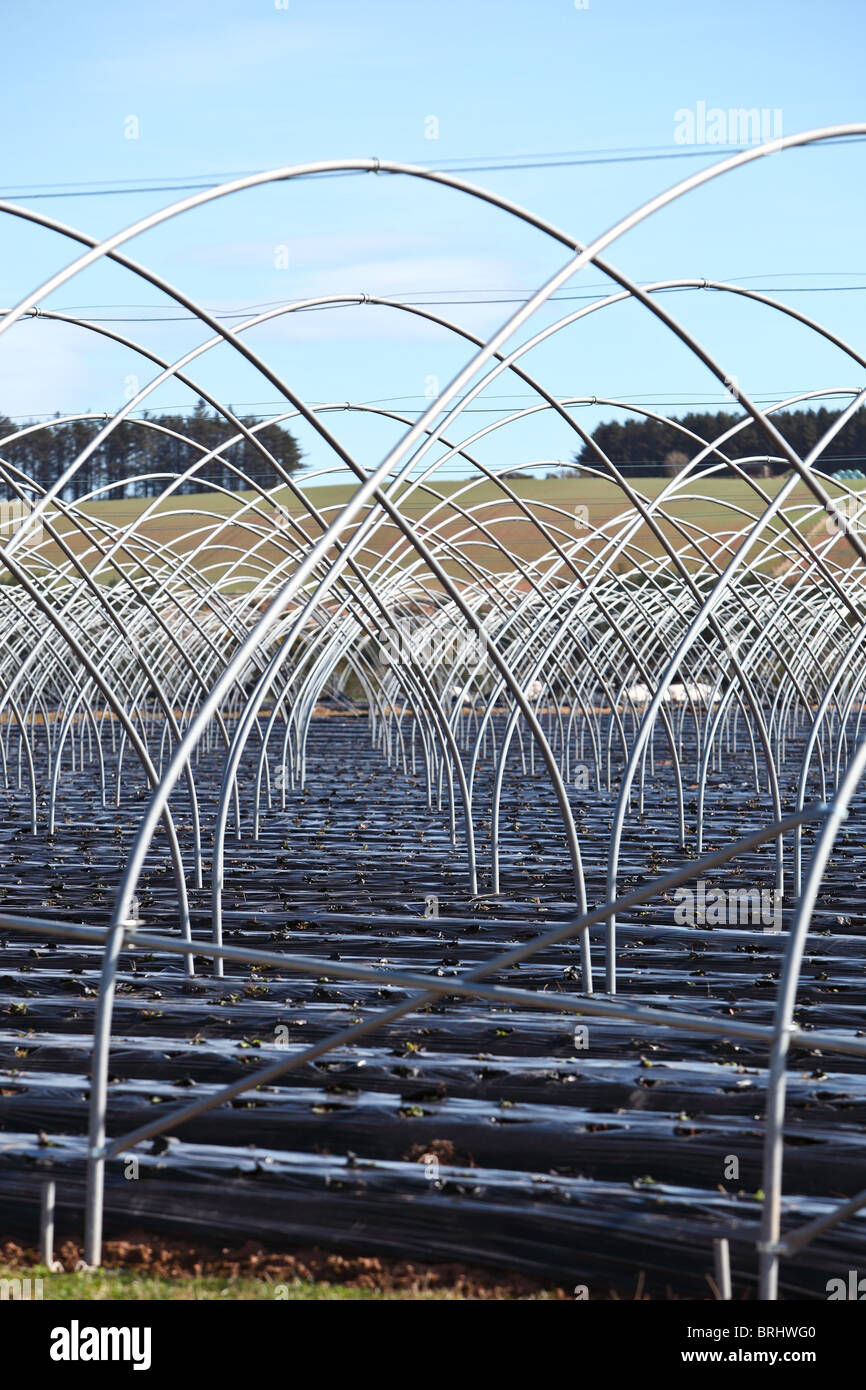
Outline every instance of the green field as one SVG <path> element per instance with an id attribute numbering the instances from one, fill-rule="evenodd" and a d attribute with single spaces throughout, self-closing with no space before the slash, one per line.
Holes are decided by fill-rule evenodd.
<path id="1" fill-rule="evenodd" d="M 77 530 L 68 518 L 58 517 L 57 530 L 90 568 L 100 557 L 92 542 L 115 537 L 118 526 L 135 528 L 119 556 L 128 570 L 146 557 L 148 564 L 168 553 L 171 562 L 196 552 L 190 563 L 214 582 L 228 575 L 228 587 L 241 589 L 269 572 L 286 557 L 286 545 L 305 548 L 336 515 L 355 490 L 352 484 L 310 487 L 301 501 L 282 488 L 265 505 L 252 491 L 230 495 L 208 491 L 163 500 L 129 499 L 90 503 L 83 508 L 84 530 Z M 501 545 L 522 563 L 541 562 L 551 551 L 551 538 L 564 547 L 583 541 L 582 555 L 598 549 L 604 538 L 619 532 L 622 515 L 632 507 L 627 495 L 612 481 L 589 477 L 520 478 L 504 480 L 513 497 L 491 481 L 445 480 L 410 492 L 401 488 L 400 510 L 414 525 L 425 519 L 452 575 L 473 575 L 473 564 L 500 574 L 515 567 Z M 718 541 L 742 530 L 767 505 L 756 488 L 772 499 L 786 481 L 780 476 L 751 482 L 732 477 L 714 477 L 686 485 L 658 522 L 663 534 L 693 565 L 709 554 L 723 565 L 730 555 Z M 799 481 L 785 507 L 795 527 L 815 541 L 829 537 L 825 516 L 814 512 L 815 503 L 805 484 Z M 415 558 L 393 522 L 383 519 L 365 543 L 361 561 L 368 566 L 395 547 L 401 566 Z M 664 550 L 659 537 L 643 522 L 616 568 L 625 570 Z M 631 486 L 645 499 L 655 498 L 670 480 L 651 476 L 632 480 Z M 832 549 L 835 563 L 849 565 L 853 553 L 842 535 Z M 53 564 L 61 560 L 60 548 L 48 541 L 39 553 Z M 784 562 L 784 556 L 775 553 L 765 561 L 769 568 Z M 791 529 L 775 522 L 788 547 Z M 281 525 L 286 541 L 274 537 L 274 526 Z M 598 528 L 603 538 L 587 539 Z M 521 502 L 531 510 L 531 516 L 521 512 Z M 829 483 L 831 494 L 841 491 Z"/>

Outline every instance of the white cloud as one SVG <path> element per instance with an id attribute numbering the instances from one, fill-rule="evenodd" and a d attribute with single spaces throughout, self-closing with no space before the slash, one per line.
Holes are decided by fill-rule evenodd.
<path id="1" fill-rule="evenodd" d="M 100 411 L 116 409 L 123 403 L 126 375 L 137 370 L 146 381 L 147 375 L 134 355 L 81 330 L 52 324 L 47 320 L 18 322 L 0 340 L 0 412 L 15 417 L 61 413 L 74 413 L 89 409 Z"/>

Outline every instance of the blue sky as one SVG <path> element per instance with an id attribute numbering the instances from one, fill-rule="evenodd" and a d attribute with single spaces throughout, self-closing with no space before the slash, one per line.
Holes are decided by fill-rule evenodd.
<path id="1" fill-rule="evenodd" d="M 678 112 L 698 107 L 779 110 L 784 133 L 863 118 L 864 7 L 856 0 L 706 3 L 624 0 L 470 0 L 423 3 L 335 0 L 207 0 L 23 4 L 4 11 L 3 151 L 2 195 L 96 236 L 106 235 L 183 195 L 149 191 L 72 198 L 60 189 L 221 181 L 222 176 L 313 160 L 375 156 L 431 166 L 623 152 L 691 153 L 675 141 Z M 405 179 L 366 175 L 279 185 L 213 203 L 137 239 L 127 250 L 211 309 L 229 310 L 315 295 L 364 292 L 443 302 L 442 312 L 478 334 L 493 329 L 521 299 L 562 263 L 563 251 L 541 234 L 457 194 Z M 862 245 L 865 143 L 789 152 L 728 176 L 655 216 L 611 248 L 607 258 L 639 280 L 703 275 L 770 289 L 860 347 L 866 272 Z M 385 402 L 414 414 L 435 380 L 445 383 L 465 360 L 465 348 L 444 331 L 384 309 L 356 306 L 285 318 L 250 334 L 250 341 L 307 401 Z M 661 403 L 669 414 L 693 402 L 724 402 L 720 386 L 638 305 L 610 309 L 575 325 L 526 359 L 526 366 L 556 392 Z M 751 393 L 763 400 L 810 388 L 862 384 L 843 356 L 764 308 L 695 292 L 665 301 Z M 114 411 L 133 377 L 149 378 L 135 354 L 98 343 L 90 333 L 37 321 L 20 324 L 0 342 L 0 409 L 13 416 L 91 408 Z M 585 241 L 651 196 L 719 155 L 703 146 L 696 157 L 473 172 L 465 176 L 537 212 Z M 178 354 L 202 336 L 190 323 L 157 321 L 176 312 L 156 291 L 116 268 L 103 266 L 78 277 L 41 304 L 97 317 L 144 319 L 115 326 L 166 355 Z M 73 257 L 69 241 L 3 216 L 0 301 L 10 305 Z M 490 463 L 567 458 L 576 442 L 563 424 L 536 419 L 490 437 L 478 451 Z M 221 348 L 198 365 L 205 388 L 250 413 L 269 414 L 280 408 L 275 389 Z M 393 424 L 340 417 L 334 428 L 368 465 L 394 437 Z M 528 403 L 525 387 L 511 379 L 493 385 L 466 427 L 487 423 L 495 411 Z M 189 405 L 185 390 L 171 385 L 153 397 L 153 407 Z M 569 290 L 590 294 L 603 279 L 589 266 Z M 307 429 L 299 432 L 311 466 L 326 459 Z M 613 411 L 588 409 L 580 415 L 587 427 Z"/>

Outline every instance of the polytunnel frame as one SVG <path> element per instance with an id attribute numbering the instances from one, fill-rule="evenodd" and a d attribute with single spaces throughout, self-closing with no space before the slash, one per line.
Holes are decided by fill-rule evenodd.
<path id="1" fill-rule="evenodd" d="M 768 145 L 744 152 L 696 175 L 647 204 L 578 253 L 573 262 L 554 275 L 538 293 L 520 309 L 455 378 L 396 449 L 390 450 L 381 466 L 361 482 L 355 495 L 314 546 L 298 569 L 243 642 L 209 693 L 203 706 L 192 719 L 179 741 L 167 770 L 154 792 L 139 830 L 133 852 L 129 858 L 109 931 L 98 936 L 106 943 L 95 1041 L 94 1085 L 91 1093 L 91 1115 L 98 1115 L 101 1107 L 101 1121 L 97 1119 L 95 1145 L 93 1127 L 89 1152 L 88 1248 L 98 1256 L 101 1243 L 102 1183 L 106 1150 L 115 1145 L 106 1146 L 104 1133 L 104 1090 L 106 1077 L 101 1072 L 101 1061 L 107 1061 L 107 1048 L 110 1045 L 110 1014 L 117 958 L 124 942 L 131 938 L 143 943 L 146 939 L 143 934 L 136 938 L 126 914 L 143 857 L 163 810 L 167 811 L 168 796 L 236 675 L 241 673 L 250 656 L 261 644 L 274 623 L 314 571 L 314 557 L 325 556 L 328 542 L 337 540 L 368 500 L 374 499 L 389 515 L 393 511 L 379 490 L 379 481 L 384 479 L 402 455 L 407 455 L 434 417 L 434 406 L 447 405 L 498 347 L 555 289 L 590 260 L 606 270 L 596 253 L 644 217 L 674 198 L 707 180 L 764 154 L 774 153 L 794 145 L 866 133 L 866 126 L 852 125 L 829 128 L 771 142 Z M 840 817 L 845 814 L 866 758 L 866 746 L 861 745 L 831 808 L 810 808 L 802 817 L 787 818 L 740 842 L 734 849 L 690 864 L 680 873 L 655 881 L 644 893 L 624 898 L 618 904 L 620 908 L 654 895 L 660 886 L 673 887 L 698 871 L 723 862 L 746 847 L 784 833 L 784 831 L 818 815 L 826 817 L 819 844 L 820 855 L 816 849 L 797 919 L 797 925 L 789 939 L 783 980 L 786 990 L 780 986 L 777 1021 L 771 1034 L 765 1028 L 749 1035 L 773 1038 L 773 1066 L 770 1080 L 770 1101 L 773 1102 L 774 1118 L 780 1103 L 784 1111 L 785 1058 L 789 1047 L 796 1042 L 800 1030 L 782 1020 L 792 991 L 795 993 L 799 973 L 798 947 L 802 956 L 802 942 L 811 916 L 810 893 L 813 900 L 833 844 Z M 549 234 L 577 249 L 577 245 L 539 220 L 483 192 L 444 176 L 431 174 L 429 171 L 378 161 L 327 162 L 326 164 L 308 165 L 246 179 L 175 206 L 104 242 L 42 287 L 33 300 L 64 283 L 67 278 L 103 255 L 125 262 L 113 248 L 168 216 L 173 216 L 211 198 L 264 182 L 337 169 L 369 169 L 377 172 L 408 173 L 450 185 L 523 217 Z M 770 1236 L 762 1244 L 762 1261 L 771 1271 L 768 1275 L 762 1268 L 762 1289 L 767 1297 L 775 1297 L 774 1281 L 779 1253 L 784 1253 L 784 1246 L 774 1242 L 772 1230 L 773 1213 L 777 1217 L 781 1181 L 781 1133 L 777 1124 L 772 1133 L 769 1124 L 766 1140 L 771 1159 L 764 1218 L 770 1223 Z M 827 513 L 838 520 L 842 519 L 833 501 L 809 473 L 811 454 L 804 464 L 771 426 L 764 413 L 742 396 L 739 401 L 753 418 L 782 447 L 785 456 L 801 479 L 805 481 Z M 628 286 L 632 295 L 668 324 L 687 346 L 690 346 L 696 354 L 720 379 L 725 379 L 710 357 L 687 335 L 681 327 L 659 311 L 636 286 Z M 289 631 L 299 634 L 307 617 L 314 611 L 314 605 L 324 599 L 334 583 L 334 572 L 332 568 L 317 590 L 307 599 Z M 584 913 L 563 932 L 563 935 L 586 929 L 592 921 L 610 920 L 618 905 L 610 903 L 594 913 Z M 525 706 L 523 713 L 543 752 L 547 744 L 529 706 L 516 687 L 511 691 L 515 703 Z M 98 673 L 71 634 L 60 632 L 95 683 L 99 685 Z M 438 567 L 427 549 L 413 532 L 408 539 L 435 574 Z M 201 949 L 198 943 L 158 940 L 162 948 L 180 950 L 185 955 Z M 866 1202 L 866 1194 L 847 1202 L 835 1219 L 850 1214 Z M 438 989 L 423 977 L 419 983 L 434 994 L 461 992 L 451 979 L 446 989 Z M 69 479 L 66 474 L 35 508 L 36 515 Z M 866 559 L 866 550 L 855 531 L 848 537 L 860 560 Z M 12 311 L 0 327 L 2 333 L 25 311 L 27 302 Z M 832 1039 L 832 1046 L 864 1056 L 866 1049 L 851 1046 L 851 1043 Z M 46 922 L 37 927 L 35 919 L 14 919 L 4 914 L 2 920 L 22 926 L 22 921 L 29 920 L 31 929 L 48 930 Z M 542 943 L 548 944 L 557 933 L 546 934 L 520 953 L 532 954 Z M 4 557 L 12 573 L 21 567 L 9 562 L 15 547 L 14 540 L 6 547 Z M 580 1001 L 582 1013 L 598 1009 L 606 1000 L 589 1003 L 583 998 Z M 18 578 L 30 597 L 39 606 L 39 596 L 24 578 Z M 464 616 L 471 624 L 473 615 L 460 604 L 457 592 L 453 596 Z M 447 424 L 447 419 L 429 433 L 428 445 Z M 353 465 L 345 453 L 329 438 L 328 441 L 350 467 Z M 693 628 L 713 610 L 701 610 L 692 621 Z M 479 969 L 461 977 L 464 982 L 471 982 L 482 973 Z M 616 1016 L 634 1017 L 634 1010 L 622 1015 L 622 1003 L 615 1003 Z M 651 711 L 653 721 L 660 705 L 662 692 L 656 691 L 655 709 Z M 230 331 L 220 330 L 225 340 L 239 346 Z M 483 973 L 502 966 L 503 959 L 485 966 Z M 233 948 L 221 948 L 221 954 L 238 959 Z M 724 1028 L 723 1037 L 742 1030 L 731 1025 Z M 142 1131 L 126 1137 L 127 1143 L 145 1137 Z M 675 1027 L 670 1014 L 655 1020 Z M 803 1230 L 797 1238 L 801 1249 L 809 1235 Z M 821 1229 L 826 1229 L 833 1216 L 821 1219 Z M 22 215 L 20 210 L 0 205 L 0 209 Z M 688 1027 L 701 1026 L 700 1021 L 689 1018 Z M 384 1018 L 370 1020 L 369 1029 L 377 1026 Z M 264 677 L 259 681 L 262 694 L 268 686 Z M 276 958 L 285 969 L 289 964 L 284 956 Z M 511 686 L 510 671 L 502 671 L 507 684 Z M 643 719 L 642 729 L 650 724 L 650 713 Z M 199 309 L 193 309 L 203 321 L 209 321 Z M 755 532 L 759 532 L 766 517 L 756 523 Z M 810 1043 L 814 1046 L 817 1034 L 809 1032 Z M 235 747 L 241 743 L 237 730 L 234 736 Z M 480 988 L 469 988 L 469 993 L 481 994 Z M 67 927 L 53 928 L 63 933 L 70 931 Z M 319 423 L 310 420 L 323 436 Z M 456 417 L 462 408 L 462 403 L 453 412 Z M 249 952 L 242 953 L 242 958 L 250 959 Z M 171 1127 L 171 1116 L 163 1127 Z M 778 1182 L 775 1182 L 775 1168 L 778 1167 Z M 309 419 L 303 405 L 299 410 Z M 279 382 L 288 399 L 293 399 Z M 388 977 L 393 985 L 398 976 Z M 614 273 L 613 278 L 628 283 Z M 208 948 L 216 956 L 217 947 Z M 245 1081 L 241 1089 L 246 1089 L 250 1082 Z M 642 1010 L 643 1016 L 654 1011 Z M 279 1071 L 287 1070 L 288 1066 L 280 1066 Z M 562 1007 L 561 997 L 555 1006 Z M 157 1132 L 148 1126 L 148 1133 Z M 504 991 L 495 997 L 504 997 Z M 416 1001 L 410 1001 L 410 1010 Z"/>
<path id="2" fill-rule="evenodd" d="M 315 300 L 303 300 L 271 310 L 247 320 L 234 329 L 235 334 L 242 332 L 248 328 L 269 320 L 282 314 L 312 307 L 322 307 L 336 303 L 355 302 L 370 302 L 387 305 L 388 307 L 405 309 L 460 334 L 479 345 L 481 341 L 453 323 L 431 313 L 423 308 L 401 305 L 392 301 L 373 299 L 368 295 L 360 296 L 333 296 L 321 297 Z M 660 289 L 695 287 L 703 288 L 711 286 L 716 289 L 730 289 L 749 298 L 753 298 L 769 307 L 774 307 L 788 314 L 826 337 L 855 359 L 859 360 L 853 350 L 833 335 L 825 332 L 821 327 L 805 316 L 793 310 L 786 306 L 770 300 L 739 287 L 726 285 L 720 282 L 704 281 L 662 282 L 644 287 L 644 293 L 653 293 Z M 540 394 L 549 406 L 557 410 L 578 433 L 582 439 L 590 445 L 598 452 L 608 472 L 612 474 L 619 487 L 636 501 L 637 497 L 629 488 L 624 479 L 593 441 L 570 416 L 563 412 L 562 407 L 565 402 L 561 403 L 548 395 L 544 389 L 523 371 L 515 365 L 514 355 L 506 361 L 502 359 L 501 354 L 496 354 L 500 361 L 514 371 Z M 562 327 L 577 320 L 601 307 L 605 307 L 611 303 L 620 302 L 627 296 L 627 292 L 623 291 L 616 295 L 596 302 L 567 316 L 555 324 L 545 329 L 533 339 L 523 345 L 519 351 L 521 355 L 536 343 Z M 235 440 L 230 440 L 220 446 L 220 449 L 214 449 L 205 453 L 203 446 L 199 446 L 205 456 L 178 478 L 168 492 L 173 490 L 198 467 L 202 467 L 215 456 L 219 456 L 221 448 L 229 447 L 239 436 L 235 436 Z M 404 496 L 408 496 L 411 491 L 419 486 L 424 487 L 424 478 L 455 453 L 459 451 L 463 456 L 470 457 L 466 452 L 465 445 L 452 448 L 443 458 L 429 466 L 422 478 L 411 483 L 408 491 Z M 517 502 L 524 514 L 537 525 L 540 525 L 536 518 L 505 485 L 503 480 L 496 478 L 498 485 L 510 496 L 512 501 Z M 640 507 L 641 517 L 645 523 L 653 524 L 649 522 L 649 514 L 660 509 L 660 505 L 668 489 L 665 489 L 659 498 L 648 504 L 648 513 Z M 575 570 L 568 558 L 551 537 L 544 527 L 540 526 L 541 531 L 556 548 L 561 557 L 571 568 L 579 583 L 583 581 L 579 571 Z M 209 342 L 201 345 L 185 356 L 184 361 L 188 361 L 221 340 L 217 337 Z M 471 824 L 467 813 L 466 821 L 468 836 L 470 843 L 470 874 L 474 883 L 474 854 L 471 848 Z M 241 433 L 251 442 L 256 442 L 253 438 L 259 427 L 255 427 L 251 430 L 240 422 L 235 422 L 240 425 Z M 687 474 L 698 464 L 703 456 L 710 451 L 711 446 L 707 445 L 704 450 L 692 460 L 685 472 Z M 109 332 L 106 335 L 136 349 L 137 345 L 115 333 Z M 670 557 L 676 559 L 675 553 L 670 549 L 661 533 L 653 528 L 657 537 L 663 544 Z M 299 495 L 291 479 L 279 470 L 282 474 L 284 481 L 289 487 L 296 499 Z M 748 422 L 745 420 L 719 438 L 731 437 Z M 197 885 L 200 886 L 200 852 L 197 848 L 196 879 Z M 350 566 L 368 592 L 371 592 L 363 576 L 358 573 L 350 560 Z M 475 460 L 473 465 L 491 479 L 495 478 L 492 474 Z M 771 776 L 773 776 L 772 761 L 769 751 L 769 746 L 764 744 Z M 681 825 L 681 834 L 685 834 L 682 819 L 682 789 L 680 788 L 679 796 Z M 449 789 L 451 784 L 451 766 L 459 766 L 459 760 L 448 761 L 449 779 Z M 776 851 L 779 856 L 778 870 L 779 880 L 781 886 L 781 844 Z M 540 407 L 530 407 L 527 411 L 519 413 L 511 419 L 518 418 L 525 414 L 529 414 Z M 488 427 L 488 429 L 495 429 L 506 423 L 507 418 Z M 159 362 L 158 358 L 151 351 L 144 354 L 152 361 Z M 308 502 L 308 510 L 312 511 L 317 521 L 321 526 L 321 519 Z M 57 314 L 52 317 L 63 318 L 68 322 L 79 322 L 69 317 Z M 741 469 L 734 465 L 736 473 L 748 480 L 748 475 L 743 473 Z M 498 862 L 494 852 L 494 876 L 498 875 Z M 31 431 L 39 426 L 33 426 L 28 430 L 20 431 L 14 438 Z M 237 792 L 235 792 L 236 806 L 236 817 L 239 826 L 239 808 L 237 804 Z M 756 491 L 768 500 L 756 483 L 752 483 Z M 230 412 L 225 411 L 220 407 L 222 413 L 229 419 L 233 418 Z M 382 411 L 382 415 L 389 415 L 393 418 L 398 418 L 395 413 Z M 672 741 L 670 742 L 675 761 L 677 759 L 676 750 Z M 290 417 L 295 412 L 290 412 L 288 416 L 277 417 L 277 422 Z M 512 721 L 518 717 L 518 712 L 516 708 L 511 715 Z M 494 817 L 498 812 L 498 801 L 494 802 Z M 760 713 L 757 706 L 753 706 L 757 718 L 760 719 Z M 265 451 L 266 457 L 276 465 L 276 461 Z M 489 431 L 484 430 L 476 433 L 473 439 Z M 667 722 L 665 710 L 661 709 L 663 721 Z M 685 571 L 681 571 L 687 582 L 691 582 Z M 781 403 L 774 407 L 770 413 L 782 407 Z M 376 594 L 372 592 L 373 602 L 378 602 Z M 735 675 L 739 674 L 742 682 L 742 672 L 735 671 Z M 182 380 L 187 380 L 178 372 L 178 377 Z M 776 813 L 780 811 L 777 798 Z M 194 787 L 191 787 L 191 792 L 194 801 Z M 373 519 L 368 517 L 365 527 Z M 608 621 L 612 621 L 610 614 L 606 614 Z M 95 327 L 88 324 L 80 324 L 80 326 Z M 668 729 L 669 739 L 673 740 L 672 735 Z M 237 525 L 237 512 L 233 520 Z M 667 521 L 672 522 L 673 518 L 667 516 Z M 592 593 L 593 583 L 589 587 L 589 592 Z M 652 412 L 642 411 L 647 415 L 652 415 Z M 168 494 L 162 493 L 160 501 Z M 737 699 L 741 702 L 742 696 L 738 694 Z M 316 407 L 317 415 L 322 408 Z M 714 443 L 716 447 L 719 442 L 718 438 Z M 95 331 L 103 331 L 98 326 Z M 149 509 L 143 514 L 146 518 Z M 464 788 L 464 801 L 467 794 Z M 825 578 L 829 577 L 824 569 Z M 87 576 L 84 576 L 86 584 L 88 581 Z M 444 714 L 444 710 L 440 715 L 440 720 Z M 677 522 L 678 529 L 683 530 Z M 621 542 L 619 548 L 626 542 Z M 224 729 L 222 736 L 226 737 Z M 841 589 L 839 595 L 843 597 Z M 738 601 L 743 602 L 741 596 Z M 194 384 L 187 382 L 190 386 Z"/>
<path id="3" fill-rule="evenodd" d="M 499 485 L 511 501 L 520 503 L 520 499 L 499 479 L 498 479 L 481 465 L 477 465 L 488 478 L 499 483 Z M 570 565 L 570 561 L 558 545 L 551 533 L 543 524 L 536 520 L 536 524 L 539 525 L 539 528 L 550 544 L 554 546 L 561 557 L 565 559 L 566 563 Z M 250 503 L 241 508 L 230 517 L 226 518 L 223 525 L 231 524 L 236 525 L 238 524 L 240 515 L 250 507 L 255 507 L 256 503 Z M 434 489 L 432 491 L 433 495 L 439 497 L 440 501 L 443 505 L 447 505 L 452 509 L 456 509 L 456 503 L 455 498 L 460 494 L 452 494 L 452 496 L 446 500 L 446 499 Z M 201 547 L 199 545 L 199 548 L 192 552 L 192 555 L 187 554 L 185 557 L 185 564 L 189 569 L 190 559 L 194 560 Z M 533 520 L 532 514 L 524 504 L 521 504 L 522 506 L 523 513 Z M 429 485 L 425 485 L 422 481 L 414 485 L 417 486 L 421 486 L 425 491 L 429 491 Z M 470 458 L 464 446 L 460 451 L 463 456 Z M 205 457 L 209 459 L 216 451 L 212 449 Z M 508 554 L 508 558 L 513 560 L 515 558 L 509 554 L 511 552 L 502 552 Z M 572 568 L 572 572 L 579 576 L 579 572 L 574 570 L 573 566 L 569 566 Z M 467 485 L 467 489 L 471 489 L 473 485 L 471 482 Z M 174 513 L 167 513 L 163 512 L 163 516 L 170 516 Z M 450 450 L 449 453 L 444 457 L 448 458 L 454 450 Z M 62 508 L 63 511 L 68 514 L 70 509 Z M 487 533 L 491 540 L 495 541 L 488 531 Z M 392 412 L 382 412 L 383 414 L 392 415 Z M 99 491 L 104 494 L 105 489 L 100 489 Z M 213 540 L 213 533 L 210 534 L 210 539 Z M 267 539 L 266 535 L 263 534 L 262 539 Z M 434 515 L 436 508 L 433 512 L 428 515 Z M 673 520 L 672 518 L 668 517 L 669 522 Z M 399 539 L 395 544 L 400 545 Z M 203 461 L 199 460 L 199 467 Z M 240 478 L 244 476 L 239 473 Z M 182 477 L 188 476 L 185 473 Z M 476 524 L 479 524 L 476 517 Z M 277 417 L 281 419 L 286 417 Z M 167 433 L 173 433 L 171 430 Z M 153 423 L 151 422 L 142 422 L 145 423 Z M 462 514 L 467 515 L 464 511 Z M 405 419 L 402 423 L 406 423 Z M 495 428 L 491 426 L 487 428 Z M 232 440 L 228 442 L 231 444 Z M 127 527 L 127 534 L 129 530 Z M 263 743 L 263 750 L 264 748 L 264 741 Z M 203 450 L 203 446 L 200 446 Z M 705 474 L 701 476 L 706 476 Z M 425 518 L 426 523 L 427 518 Z"/>

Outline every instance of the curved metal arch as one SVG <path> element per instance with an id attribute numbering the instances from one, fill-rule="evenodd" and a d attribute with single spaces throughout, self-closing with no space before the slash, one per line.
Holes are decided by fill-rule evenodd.
<path id="1" fill-rule="evenodd" d="M 617 729 L 628 752 L 619 801 L 641 766 L 641 795 L 657 722 L 668 724 L 675 757 L 683 754 L 685 720 L 692 720 L 704 775 L 720 739 L 744 721 L 757 771 L 756 727 L 776 797 L 773 821 L 747 843 L 777 843 L 823 810 L 781 819 L 777 780 L 789 738 L 804 737 L 835 772 L 837 808 L 850 802 L 851 776 L 839 781 L 865 667 L 856 646 L 862 629 L 864 541 L 855 525 L 847 536 L 855 568 L 840 563 L 841 534 L 816 542 L 806 529 L 817 516 L 845 520 L 814 469 L 824 448 L 866 396 L 862 391 L 803 461 L 787 448 L 768 411 L 740 402 L 793 473 L 773 499 L 751 479 L 758 514 L 736 504 L 745 524 L 711 536 L 672 508 L 715 470 L 696 471 L 714 444 L 698 440 L 690 474 L 649 499 L 600 460 L 629 506 L 612 525 L 595 528 L 574 546 L 527 508 L 548 548 L 519 581 L 497 582 L 496 563 L 516 564 L 494 504 L 454 502 L 429 480 L 443 464 L 435 449 L 469 451 L 445 443 L 462 411 L 539 339 L 505 353 L 506 343 L 572 274 L 592 261 L 623 290 L 604 302 L 640 301 L 721 379 L 721 368 L 652 296 L 660 288 L 634 286 L 598 254 L 629 229 L 697 185 L 766 153 L 865 129 L 859 126 L 806 133 L 736 156 L 673 187 L 585 247 L 502 200 L 440 175 L 431 178 L 518 216 L 577 253 L 474 356 L 418 421 L 401 421 L 405 431 L 376 470 L 363 470 L 322 423 L 321 413 L 296 400 L 258 358 L 184 297 L 119 253 L 128 238 L 228 192 L 330 166 L 415 173 L 410 167 L 361 161 L 277 171 L 178 204 L 99 244 L 58 227 L 91 249 L 45 285 L 58 285 L 105 255 L 184 304 L 275 385 L 357 480 L 356 493 L 330 517 L 322 512 L 318 538 L 281 538 L 272 563 L 265 491 L 209 530 L 195 522 L 195 558 L 172 569 L 173 546 L 151 542 L 141 519 L 107 541 L 125 590 L 112 604 L 70 555 L 44 578 L 14 538 L 5 551 L 19 591 L 0 602 L 20 626 L 0 649 L 0 691 L 22 653 L 27 672 L 3 700 L 13 716 L 0 731 L 5 769 L 16 724 L 19 760 L 32 754 L 33 711 L 57 707 L 61 722 L 46 722 L 45 738 L 57 771 L 67 738 L 74 757 L 101 755 L 107 709 L 126 713 L 120 745 L 133 736 L 159 749 L 158 779 L 126 868 L 105 948 L 92 1101 L 89 1250 L 98 1252 L 104 1139 L 104 1074 L 111 1028 L 111 998 L 128 897 L 172 790 L 222 717 L 232 722 L 218 816 L 224 817 L 245 743 L 258 730 L 257 779 L 267 772 L 267 732 L 257 725 L 264 695 L 288 712 L 284 725 L 301 769 L 315 695 L 337 670 L 352 665 L 370 693 L 369 730 L 391 754 L 405 745 L 395 698 L 407 681 L 420 726 L 430 788 L 461 766 L 461 748 L 476 753 L 489 734 L 498 775 L 509 749 L 488 708 L 507 687 L 511 728 L 527 724 L 568 815 L 568 756 L 574 713 L 564 722 L 562 695 L 580 706 L 581 741 L 587 728 L 601 758 Z M 470 631 L 494 630 L 494 674 L 464 671 L 458 704 L 443 702 L 453 670 L 439 645 L 431 662 L 381 676 L 358 643 L 401 604 L 422 615 L 435 642 L 453 621 Z M 133 681 L 118 655 L 132 636 L 141 637 L 175 722 L 162 716 L 145 680 Z M 186 591 L 192 593 L 190 621 L 159 651 L 163 611 L 183 611 Z M 442 514 L 413 525 L 405 515 L 405 496 L 418 487 Z M 585 934 L 589 920 L 615 922 L 617 904 L 611 891 L 600 909 L 581 913 L 565 934 Z M 129 414 L 124 407 L 62 476 L 69 479 Z M 116 638 L 85 641 L 88 617 L 102 611 Z M 642 671 L 656 686 L 645 715 L 629 683 Z M 541 691 L 531 693 L 542 674 L 558 685 L 560 696 L 545 716 Z M 640 1017 L 628 1003 L 582 1001 L 615 1017 Z M 768 1164 L 780 1163 L 781 1132 L 768 1130 Z M 679 709 L 664 708 L 676 674 L 684 680 Z M 770 1093 L 777 1110 L 785 1061 L 770 1074 Z M 158 369 L 157 381 L 182 376 L 186 358 Z M 649 558 L 637 538 L 646 526 L 662 554 Z M 862 361 L 839 340 L 793 311 L 791 316 Z M 60 479 L 35 504 L 41 517 L 64 485 Z M 250 584 L 234 593 L 248 539 Z M 783 614 L 802 627 L 799 646 L 782 631 Z M 51 617 L 56 599 L 63 606 L 70 643 Z M 397 539 L 378 557 L 375 543 L 393 525 Z M 810 507 L 792 500 L 800 480 L 815 499 Z M 210 948 L 214 961 L 245 958 L 220 945 Z M 713 677 L 713 661 L 723 663 L 707 696 L 694 684 Z M 221 537 L 233 558 L 221 571 L 216 553 Z M 485 990 L 474 971 L 454 988 Z M 541 395 L 581 435 L 565 406 Z M 753 644 L 742 662 L 736 654 L 743 632 Z M 19 304 L 0 327 L 4 332 L 25 312 Z M 472 690 L 474 708 L 464 721 L 462 696 Z M 807 883 L 824 873 L 815 856 Z M 81 524 L 98 551 L 98 529 Z M 512 508 L 520 490 L 501 487 Z M 193 943 L 174 943 L 190 961 Z M 780 1012 L 773 1038 L 783 1038 Z"/>

